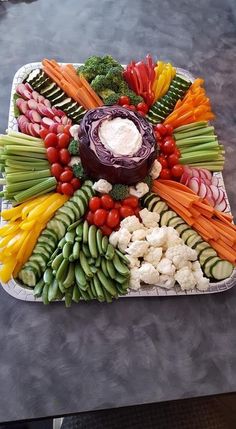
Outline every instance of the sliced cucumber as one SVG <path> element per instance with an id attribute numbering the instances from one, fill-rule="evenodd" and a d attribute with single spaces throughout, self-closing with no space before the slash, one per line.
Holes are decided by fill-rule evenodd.
<path id="1" fill-rule="evenodd" d="M 184 220 L 180 217 L 176 215 L 176 216 L 170 219 L 167 226 L 174 227 L 172 228 L 177 228 L 177 226 L 185 224 Z"/>
<path id="2" fill-rule="evenodd" d="M 195 231 L 191 228 L 189 228 L 185 230 L 180 233 L 180 236 L 181 238 L 184 242 L 185 244 L 189 238 L 194 235 L 195 235 Z"/>
<path id="3" fill-rule="evenodd" d="M 205 261 L 210 257 L 214 257 L 218 255 L 217 254 L 215 250 L 211 247 L 209 246 L 201 251 L 198 256 L 201 266 L 204 266 Z"/>
<path id="4" fill-rule="evenodd" d="M 232 264 L 229 262 L 225 260 L 221 260 L 217 261 L 211 266 L 210 271 L 212 277 L 217 280 L 223 280 L 230 277 L 232 274 L 234 268 Z"/>
<path id="5" fill-rule="evenodd" d="M 160 214 L 163 211 L 167 209 L 168 209 L 168 208 L 167 204 L 163 201 L 158 201 L 160 202 L 155 203 L 152 209 L 153 212 L 156 212 Z"/>
<path id="6" fill-rule="evenodd" d="M 162 212 L 160 216 L 161 216 L 160 219 L 160 224 L 161 226 L 165 226 L 169 224 L 167 223 L 172 219 L 176 217 L 176 213 L 174 211 L 170 210 L 165 210 L 167 211 Z"/>
<path id="7" fill-rule="evenodd" d="M 220 261 L 220 258 L 218 256 L 214 256 L 212 257 L 208 257 L 205 261 L 202 267 L 202 269 L 207 277 L 210 278 L 211 276 L 211 269 L 214 265 L 216 262 Z"/>

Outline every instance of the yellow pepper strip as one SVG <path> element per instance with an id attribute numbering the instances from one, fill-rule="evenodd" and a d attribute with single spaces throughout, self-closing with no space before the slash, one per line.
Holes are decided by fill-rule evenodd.
<path id="1" fill-rule="evenodd" d="M 12 207 L 14 208 L 7 209 L 1 212 L 1 215 L 4 220 L 12 220 L 10 219 L 14 216 L 21 217 L 21 213 L 22 209 L 21 206 L 16 206 L 18 207 Z"/>
<path id="2" fill-rule="evenodd" d="M 13 272 L 17 262 L 15 258 L 9 258 L 9 260 L 1 266 L 0 271 L 0 278 L 1 282 L 5 283 L 9 281 L 11 277 L 12 273 Z"/>
<path id="3" fill-rule="evenodd" d="M 19 251 L 16 258 L 20 263 L 21 260 L 21 267 L 25 264 L 31 255 L 32 253 L 38 238 L 41 232 L 44 228 L 44 226 L 42 225 L 36 225 L 33 231 L 32 230 L 32 234 L 29 234 L 29 241 L 25 242 Z"/>
<path id="4" fill-rule="evenodd" d="M 27 231 L 31 231 L 33 228 L 36 222 L 36 220 L 30 220 L 32 221 L 24 220 L 21 224 L 20 228 L 23 230 Z"/>
<path id="5" fill-rule="evenodd" d="M 42 215 L 40 219 L 39 220 L 40 224 L 42 222 L 47 222 L 50 218 L 55 212 L 58 209 L 69 199 L 65 195 L 61 195 L 58 199 L 51 204 Z"/>
<path id="6" fill-rule="evenodd" d="M 54 193 L 44 201 L 40 203 L 41 204 L 33 208 L 30 212 L 27 217 L 28 220 L 37 219 L 48 209 L 48 207 L 56 201 L 58 201 L 58 194 L 56 193 Z"/>
<path id="7" fill-rule="evenodd" d="M 30 201 L 26 201 L 28 202 L 24 203 L 26 205 L 23 207 L 22 214 L 22 219 L 25 219 L 32 209 L 37 206 L 44 202 L 48 197 L 52 195 L 51 193 L 36 198 Z"/>
<path id="8" fill-rule="evenodd" d="M 165 83 L 166 76 L 165 75 L 165 70 L 164 70 L 159 77 L 158 82 L 156 89 L 155 96 L 155 100 L 158 100 L 160 97 L 161 91 Z"/>
<path id="9" fill-rule="evenodd" d="M 17 230 L 20 224 L 20 222 L 13 222 L 15 223 L 10 223 L 6 224 L 1 227 L 0 228 L 0 235 L 1 237 L 5 237 L 5 236 L 14 232 Z"/>
<path id="10" fill-rule="evenodd" d="M 3 238 L 0 242 L 0 248 L 2 248 L 6 246 L 7 244 L 8 246 L 9 241 L 16 236 L 15 235 L 14 233 L 12 234 L 10 236 L 10 234 Z"/>

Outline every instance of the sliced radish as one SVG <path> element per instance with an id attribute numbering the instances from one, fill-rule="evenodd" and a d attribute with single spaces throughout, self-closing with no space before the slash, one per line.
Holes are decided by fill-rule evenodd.
<path id="1" fill-rule="evenodd" d="M 212 184 L 216 186 L 219 186 L 219 180 L 217 176 L 212 176 Z"/>
<path id="2" fill-rule="evenodd" d="M 211 181 L 212 179 L 212 174 L 209 170 L 205 169 L 201 169 L 201 170 L 205 175 L 207 179 Z"/>
<path id="3" fill-rule="evenodd" d="M 189 177 L 188 173 L 184 171 L 181 177 L 180 182 L 181 183 L 186 185 L 186 187 L 191 177 Z"/>
<path id="4" fill-rule="evenodd" d="M 49 128 L 50 126 L 51 125 L 55 123 L 52 121 L 53 120 L 47 117 L 43 117 L 45 118 L 42 118 L 41 122 L 42 126 L 46 127 L 44 128 Z"/>
<path id="5" fill-rule="evenodd" d="M 34 110 L 30 110 L 29 113 L 30 118 L 33 123 L 41 123 L 41 117 L 38 112 Z"/>
<path id="6" fill-rule="evenodd" d="M 219 189 L 219 196 L 217 200 L 216 201 L 216 205 L 220 204 L 223 200 L 224 198 L 225 200 L 225 194 L 223 190 L 221 189 Z"/>
<path id="7" fill-rule="evenodd" d="M 200 197 L 204 199 L 206 197 L 207 193 L 207 188 L 204 182 L 202 181 L 201 181 L 199 190 L 198 194 Z"/>
<path id="8" fill-rule="evenodd" d="M 16 101 L 16 105 L 20 110 L 20 106 L 22 103 L 26 103 L 26 102 L 23 98 L 18 98 Z"/>
<path id="9" fill-rule="evenodd" d="M 43 103 L 45 106 L 50 108 L 51 107 L 51 103 L 48 99 L 44 99 L 43 102 Z"/>
<path id="10" fill-rule="evenodd" d="M 57 123 L 53 123 L 51 126 L 50 124 L 49 131 L 53 133 L 58 134 L 58 124 Z"/>
<path id="11" fill-rule="evenodd" d="M 192 190 L 197 194 L 199 193 L 200 186 L 200 182 L 198 178 L 194 177 L 193 177 L 189 180 L 188 185 L 188 187 Z"/>
<path id="12" fill-rule="evenodd" d="M 39 94 L 38 97 L 38 102 L 40 103 L 44 103 L 45 97 Z"/>
<path id="13" fill-rule="evenodd" d="M 49 119 L 54 119 L 54 115 L 55 116 L 53 111 L 50 107 L 46 107 L 46 113 L 45 113 L 47 117 L 51 118 Z"/>
<path id="14" fill-rule="evenodd" d="M 37 137 L 37 134 L 35 132 L 33 124 L 34 125 L 33 123 L 29 123 L 27 126 L 31 135 L 35 137 Z"/>
<path id="15" fill-rule="evenodd" d="M 25 84 L 25 88 L 30 92 L 32 93 L 33 92 L 33 88 L 31 86 L 27 81 Z"/>
<path id="16" fill-rule="evenodd" d="M 225 199 L 224 199 L 220 202 L 222 203 L 220 203 L 215 206 L 215 210 L 216 209 L 222 212 L 226 210 L 227 208 L 227 203 Z"/>
<path id="17" fill-rule="evenodd" d="M 41 135 L 39 134 L 40 132 L 40 125 L 36 123 L 34 123 L 33 126 L 36 136 L 37 137 Z"/>
<path id="18" fill-rule="evenodd" d="M 46 106 L 45 105 L 41 103 L 37 103 L 37 110 L 40 115 L 45 116 L 46 116 L 47 110 Z"/>
<path id="19" fill-rule="evenodd" d="M 19 128 L 22 133 L 29 134 L 27 127 L 28 123 L 28 122 L 21 122 L 23 123 L 19 123 Z"/>
<path id="20" fill-rule="evenodd" d="M 216 204 L 220 196 L 220 192 L 219 188 L 214 185 L 210 185 L 210 188 L 212 192 L 213 199 L 215 203 Z"/>
<path id="21" fill-rule="evenodd" d="M 33 99 L 30 99 L 27 103 L 30 110 L 37 110 L 38 103 Z"/>
<path id="22" fill-rule="evenodd" d="M 57 133 L 56 131 L 57 134 L 65 132 L 64 131 L 64 126 L 61 124 L 57 124 Z"/>
<path id="23" fill-rule="evenodd" d="M 33 91 L 32 94 L 32 98 L 37 102 L 39 102 L 39 98 L 40 94 L 36 91 Z"/>
<path id="24" fill-rule="evenodd" d="M 62 118 L 61 116 L 61 122 L 64 126 L 68 125 L 68 120 L 67 116 L 63 116 Z"/>
<path id="25" fill-rule="evenodd" d="M 28 110 L 28 106 L 27 101 L 24 100 L 20 103 L 19 108 L 19 109 L 21 112 L 22 113 L 25 115 L 29 109 Z"/>
<path id="26" fill-rule="evenodd" d="M 31 126 L 32 128 L 32 123 L 26 123 L 25 128 L 26 126 L 27 134 L 32 135 L 34 134 L 32 134 L 32 130 Z"/>
<path id="27" fill-rule="evenodd" d="M 58 122 L 56 123 L 61 124 L 61 118 L 57 116 L 54 116 L 53 120 L 55 121 L 53 122 Z"/>
<path id="28" fill-rule="evenodd" d="M 20 115 L 17 120 L 18 123 L 27 122 L 29 122 L 28 118 L 24 115 Z"/>
<path id="29" fill-rule="evenodd" d="M 23 93 L 23 98 L 26 100 L 30 100 L 31 98 L 32 97 L 30 92 L 26 89 L 25 90 Z"/>
<path id="30" fill-rule="evenodd" d="M 16 89 L 16 93 L 19 95 L 23 96 L 23 94 L 26 89 L 25 85 L 22 83 L 21 83 L 17 85 Z"/>
<path id="31" fill-rule="evenodd" d="M 192 168 L 187 166 L 184 166 L 184 172 L 186 172 L 191 178 L 193 175 Z"/>
<path id="32" fill-rule="evenodd" d="M 61 110 L 56 108 L 57 107 L 52 106 L 52 109 L 55 115 L 61 117 L 62 117 L 66 114 Z"/>

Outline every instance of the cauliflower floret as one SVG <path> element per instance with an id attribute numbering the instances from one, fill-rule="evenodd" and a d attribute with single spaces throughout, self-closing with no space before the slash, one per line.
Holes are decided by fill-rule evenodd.
<path id="1" fill-rule="evenodd" d="M 134 186 L 129 187 L 129 190 L 130 194 L 136 196 L 137 198 L 141 198 L 143 196 L 147 193 L 149 192 L 149 188 L 147 184 L 143 182 L 139 182 Z"/>
<path id="2" fill-rule="evenodd" d="M 129 267 L 132 268 L 136 267 L 140 267 L 140 261 L 139 259 L 127 254 L 125 255 L 126 257 L 129 261 Z"/>
<path id="3" fill-rule="evenodd" d="M 175 256 L 172 261 L 176 268 L 178 270 L 184 267 L 188 267 L 191 271 L 192 269 L 192 264 L 191 262 L 181 258 L 179 256 Z"/>
<path id="4" fill-rule="evenodd" d="M 137 258 L 139 257 L 143 257 L 147 251 L 149 245 L 146 241 L 142 241 L 138 240 L 139 241 L 132 242 L 126 250 L 126 252 L 132 256 Z"/>
<path id="5" fill-rule="evenodd" d="M 151 263 L 145 262 L 144 262 L 139 269 L 140 280 L 147 284 L 152 284 L 156 285 L 158 283 L 159 279 L 159 273 L 154 267 Z"/>
<path id="6" fill-rule="evenodd" d="M 180 244 L 172 247 L 169 247 L 166 252 L 166 257 L 171 260 L 175 260 L 174 264 L 177 266 L 184 260 L 187 261 L 193 261 L 197 259 L 197 252 L 186 245 L 184 245 Z"/>
<path id="7" fill-rule="evenodd" d="M 72 156 L 69 163 L 67 164 L 72 167 L 74 164 L 78 164 L 82 162 L 81 161 L 80 157 L 76 156 Z"/>
<path id="8" fill-rule="evenodd" d="M 135 267 L 130 270 L 130 276 L 129 285 L 130 289 L 136 290 L 140 289 L 141 285 L 140 284 L 140 279 L 139 268 Z"/>
<path id="9" fill-rule="evenodd" d="M 163 274 L 159 276 L 158 286 L 168 289 L 169 289 L 173 288 L 175 284 L 175 280 L 173 276 L 170 276 Z"/>
<path id="10" fill-rule="evenodd" d="M 111 244 L 115 247 L 117 247 L 119 240 L 119 231 L 114 231 L 110 234 L 109 239 L 110 244 Z"/>
<path id="11" fill-rule="evenodd" d="M 200 263 L 198 262 L 200 261 L 196 261 L 192 263 L 192 270 L 195 271 L 201 271 L 202 272 Z"/>
<path id="12" fill-rule="evenodd" d="M 112 189 L 112 185 L 107 181 L 105 179 L 101 179 L 99 180 L 93 184 L 93 189 L 100 193 L 105 194 L 109 193 Z"/>
<path id="13" fill-rule="evenodd" d="M 156 247 L 150 246 L 146 254 L 144 255 L 144 259 L 145 261 L 150 263 L 156 268 L 158 265 L 161 259 L 162 255 L 162 248 L 160 247 Z"/>
<path id="14" fill-rule="evenodd" d="M 147 230 L 146 228 L 144 229 L 145 228 L 137 230 L 132 233 L 132 239 L 131 239 L 132 241 L 143 240 L 146 238 Z"/>
<path id="15" fill-rule="evenodd" d="M 167 228 L 165 227 L 160 227 L 162 228 L 157 227 L 155 228 L 154 228 L 150 234 L 147 234 L 146 238 L 150 245 L 157 247 L 163 247 L 167 239 Z"/>
<path id="16" fill-rule="evenodd" d="M 118 247 L 121 251 L 125 251 L 126 250 L 129 243 L 130 243 L 131 237 L 131 233 L 126 228 L 122 228 L 118 231 L 119 235 L 118 243 Z"/>
<path id="17" fill-rule="evenodd" d="M 139 214 L 145 227 L 154 227 L 158 226 L 158 223 L 160 219 L 160 217 L 159 213 L 149 211 L 146 207 L 139 212 Z"/>
<path id="18" fill-rule="evenodd" d="M 207 290 L 209 288 L 210 280 L 208 278 L 201 276 L 203 277 L 199 277 L 195 280 L 197 280 L 197 284 L 196 286 L 198 290 L 203 291 Z M 196 272 L 193 273 L 195 277 L 195 274 Z"/>
<path id="19" fill-rule="evenodd" d="M 150 177 L 151 175 L 152 179 L 157 179 L 159 176 L 162 169 L 162 167 L 161 163 L 157 160 L 155 160 L 153 164 L 150 172 Z"/>
<path id="20" fill-rule="evenodd" d="M 137 230 L 141 229 L 145 228 L 144 227 L 140 222 L 138 218 L 134 215 L 124 218 L 121 222 L 120 225 L 121 228 L 125 228 L 131 233 Z"/>
<path id="21" fill-rule="evenodd" d="M 165 257 L 159 262 L 159 264 L 157 266 L 158 271 L 163 274 L 165 274 L 169 276 L 173 276 L 175 272 L 175 266 L 173 265 L 171 260 Z"/>
<path id="22" fill-rule="evenodd" d="M 74 125 L 70 127 L 69 131 L 74 140 L 78 141 L 79 139 L 80 125 Z"/>
<path id="23" fill-rule="evenodd" d="M 196 285 L 196 283 L 197 283 L 192 271 L 188 267 L 184 267 L 179 270 L 176 273 L 174 277 L 180 286 L 182 290 L 189 290 L 193 289 Z"/>

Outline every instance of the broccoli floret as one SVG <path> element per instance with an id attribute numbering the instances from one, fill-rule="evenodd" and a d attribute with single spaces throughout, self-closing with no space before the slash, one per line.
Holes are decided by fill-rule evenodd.
<path id="1" fill-rule="evenodd" d="M 69 145 L 68 149 L 71 155 L 75 156 L 79 154 L 79 142 L 75 140 L 72 140 Z"/>
<path id="2" fill-rule="evenodd" d="M 106 105 L 112 105 L 117 104 L 117 102 L 120 96 L 121 95 L 112 91 L 110 91 L 110 94 L 104 97 L 104 96 L 102 97 L 105 104 Z M 109 91 L 108 89 L 107 91 Z"/>
<path id="3" fill-rule="evenodd" d="M 85 172 L 84 171 L 83 167 L 81 163 L 77 163 L 73 165 L 72 168 L 74 176 L 80 179 L 81 179 L 85 180 L 87 177 Z"/>
<path id="4" fill-rule="evenodd" d="M 108 88 L 109 88 L 109 80 L 106 79 L 106 76 L 102 75 L 97 75 L 93 81 L 91 82 L 91 86 L 94 90 L 95 91 L 100 94 L 100 93 Z"/>
<path id="5" fill-rule="evenodd" d="M 149 188 L 150 191 L 152 186 L 153 181 L 152 177 L 149 175 L 147 175 L 143 180 L 143 182 L 147 184 Z"/>
<path id="6" fill-rule="evenodd" d="M 115 184 L 110 192 L 111 197 L 115 200 L 122 200 L 128 196 L 129 194 L 129 189 L 128 185 L 120 184 Z"/>
<path id="7" fill-rule="evenodd" d="M 132 104 L 136 106 L 138 103 L 143 102 L 143 98 L 142 97 L 138 95 L 134 92 L 132 90 L 128 89 L 129 90 L 124 93 L 121 95 L 125 95 L 129 96 L 131 103 Z"/>
<path id="8" fill-rule="evenodd" d="M 77 74 L 82 74 L 89 83 L 98 75 L 106 75 L 110 69 L 110 68 L 119 66 L 121 67 L 119 63 L 111 56 L 108 55 L 103 57 L 96 56 L 92 56 L 87 59 L 84 64 L 77 69 Z"/>

